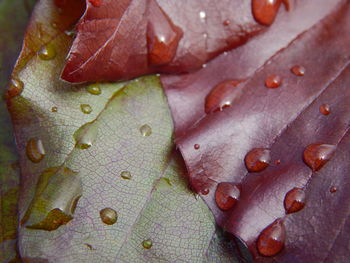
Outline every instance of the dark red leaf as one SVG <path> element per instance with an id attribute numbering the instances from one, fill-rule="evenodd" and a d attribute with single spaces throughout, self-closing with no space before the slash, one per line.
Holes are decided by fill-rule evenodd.
<path id="1" fill-rule="evenodd" d="M 350 102 L 350 1 L 325 1 L 319 2 L 303 1 L 303 9 L 295 8 L 296 2 L 292 3 L 290 14 L 277 20 L 270 30 L 254 39 L 249 43 L 218 58 L 196 73 L 163 78 L 177 128 L 177 144 L 186 161 L 192 188 L 200 193 L 204 190 L 208 193 L 203 197 L 214 214 L 219 225 L 245 242 L 255 257 L 256 262 L 345 262 L 349 256 L 348 243 L 350 204 L 346 190 L 349 186 Z M 231 106 L 208 115 L 204 113 L 205 97 L 209 90 L 226 79 L 247 79 L 233 90 L 234 94 Z M 218 184 L 223 182 L 242 185 L 239 199 L 229 211 L 223 211 L 216 205 L 215 194 Z M 266 87 L 266 79 L 272 75 L 280 76 L 280 86 L 271 89 Z M 295 188 L 303 189 L 305 196 L 291 195 L 290 191 Z M 321 112 L 322 105 L 328 105 L 327 115 Z M 240 61 L 240 66 L 233 65 L 232 61 Z M 199 149 L 194 149 L 195 144 L 201 145 Z"/>
<path id="2" fill-rule="evenodd" d="M 249 38 L 268 27 L 255 21 L 252 12 L 252 6 L 250 1 L 239 1 L 225 0 L 219 1 L 197 0 L 188 1 L 148 0 L 139 1 L 127 0 L 102 0 L 97 6 L 95 1 L 87 1 L 87 11 L 77 26 L 78 33 L 70 52 L 67 63 L 62 74 L 62 78 L 71 82 L 99 81 L 129 79 L 140 75 L 157 72 L 171 73 L 188 71 L 199 68 L 207 61 L 224 51 L 238 46 L 246 42 Z M 279 9 L 279 16 L 287 15 L 285 8 L 275 7 L 275 12 L 268 15 L 273 18 Z"/>

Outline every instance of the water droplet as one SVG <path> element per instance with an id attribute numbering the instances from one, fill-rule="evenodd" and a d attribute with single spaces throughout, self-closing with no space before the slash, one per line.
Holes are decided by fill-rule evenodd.
<path id="1" fill-rule="evenodd" d="M 122 171 L 120 174 L 121 178 L 123 179 L 130 180 L 132 177 L 131 173 L 128 171 Z"/>
<path id="2" fill-rule="evenodd" d="M 200 192 L 202 195 L 208 195 L 210 191 L 208 188 L 203 188 L 205 189 L 201 189 Z"/>
<path id="3" fill-rule="evenodd" d="M 100 7 L 102 4 L 102 0 L 89 0 L 90 3 L 95 7 Z"/>
<path id="4" fill-rule="evenodd" d="M 100 211 L 100 215 L 102 222 L 108 225 L 112 225 L 116 223 L 118 218 L 117 213 L 114 209 L 110 208 L 105 208 Z"/>
<path id="5" fill-rule="evenodd" d="M 73 136 L 76 142 L 76 147 L 82 149 L 86 149 L 90 148 L 96 139 L 98 131 L 98 125 L 93 121 L 94 122 L 89 122 L 80 127 L 74 134 Z"/>
<path id="6" fill-rule="evenodd" d="M 55 106 L 51 108 L 51 112 L 57 112 L 58 110 L 59 109 Z"/>
<path id="7" fill-rule="evenodd" d="M 90 114 L 92 111 L 92 109 L 90 105 L 88 104 L 82 104 L 80 105 L 81 111 L 85 114 Z"/>
<path id="8" fill-rule="evenodd" d="M 206 17 L 206 13 L 204 11 L 200 11 L 199 14 L 199 16 L 202 22 L 204 22 Z"/>
<path id="9" fill-rule="evenodd" d="M 194 147 L 195 151 L 196 150 L 200 149 L 200 145 L 199 144 L 195 144 Z"/>
<path id="10" fill-rule="evenodd" d="M 41 47 L 41 48 L 38 53 L 39 57 L 43 60 L 50 60 L 56 57 L 56 51 L 55 47 L 51 44 L 47 44 L 47 45 Z"/>
<path id="11" fill-rule="evenodd" d="M 284 225 L 282 219 L 278 219 L 264 229 L 260 234 L 257 241 L 257 245 L 258 251 L 261 255 L 266 256 L 273 256 L 279 253 L 284 247 L 285 240 L 286 234 Z"/>
<path id="12" fill-rule="evenodd" d="M 182 30 L 178 27 L 174 25 L 170 19 L 165 13 L 158 5 L 155 1 L 151 1 L 149 9 L 150 10 L 149 19 L 150 19 L 147 28 L 147 39 L 148 53 L 149 63 L 156 66 L 166 64 L 172 61 L 176 54 L 178 44 L 183 35 Z"/>
<path id="13" fill-rule="evenodd" d="M 337 187 L 333 186 L 331 187 L 330 187 L 329 191 L 331 192 L 329 193 L 333 193 L 337 192 Z"/>
<path id="14" fill-rule="evenodd" d="M 57 208 L 55 208 L 48 213 L 46 217 L 42 222 L 28 226 L 26 226 L 27 228 L 32 229 L 38 229 L 42 230 L 51 231 L 55 230 L 61 226 L 67 224 L 71 219 L 72 221 L 73 217 L 69 215 L 67 215 L 61 210 Z"/>
<path id="15" fill-rule="evenodd" d="M 281 164 L 281 160 L 279 159 L 275 161 L 275 165 L 280 165 Z"/>
<path id="16" fill-rule="evenodd" d="M 32 161 L 34 163 L 39 163 L 45 156 L 45 150 L 41 140 L 40 139 L 32 138 L 27 142 L 26 148 L 26 152 L 28 159 Z"/>
<path id="17" fill-rule="evenodd" d="M 291 70 L 292 73 L 297 76 L 303 76 L 305 75 L 305 71 L 306 71 L 304 67 L 299 65 L 296 65 L 292 67 Z"/>
<path id="18" fill-rule="evenodd" d="M 328 104 L 324 104 L 320 106 L 319 111 L 324 115 L 329 115 L 330 113 L 330 106 Z"/>
<path id="19" fill-rule="evenodd" d="M 269 75 L 266 79 L 265 82 L 265 86 L 268 88 L 276 88 L 280 87 L 281 83 L 282 85 L 282 81 L 281 79 L 278 75 L 272 74 L 273 75 Z"/>
<path id="20" fill-rule="evenodd" d="M 240 190 L 236 185 L 231 183 L 224 182 L 218 184 L 215 194 L 215 200 L 217 205 L 220 209 L 225 211 L 231 209 L 236 203 L 239 198 L 240 194 Z"/>
<path id="21" fill-rule="evenodd" d="M 86 87 L 86 89 L 90 94 L 95 95 L 100 95 L 101 93 L 101 89 L 99 84 L 97 83 L 93 83 L 95 84 L 92 84 Z"/>
<path id="22" fill-rule="evenodd" d="M 280 6 L 282 0 L 252 0 L 252 12 L 254 17 L 257 22 L 262 24 L 265 25 L 271 25 L 274 21 Z"/>
<path id="23" fill-rule="evenodd" d="M 305 148 L 303 156 L 304 158 L 304 162 L 314 171 L 319 171 L 333 156 L 335 152 L 336 147 L 335 145 L 325 144 L 310 144 Z"/>
<path id="24" fill-rule="evenodd" d="M 236 93 L 236 86 L 242 82 L 242 80 L 227 80 L 220 83 L 213 88 L 206 97 L 205 104 L 205 112 L 208 114 L 214 112 L 221 111 L 225 108 L 230 107 L 232 102 L 235 97 Z"/>
<path id="25" fill-rule="evenodd" d="M 149 239 L 148 240 L 144 240 L 142 243 L 142 246 L 146 249 L 150 249 L 151 248 L 153 244 L 151 240 Z"/>
<path id="26" fill-rule="evenodd" d="M 207 66 L 207 64 L 203 64 L 202 67 L 202 68 L 206 68 Z"/>
<path id="27" fill-rule="evenodd" d="M 146 137 L 151 135 L 152 134 L 152 130 L 150 126 L 146 124 L 140 127 L 140 129 L 141 134 Z"/>
<path id="28" fill-rule="evenodd" d="M 246 167 L 249 172 L 260 172 L 267 168 L 269 165 L 271 159 L 270 155 L 270 151 L 269 149 L 261 148 L 256 148 L 252 150 L 245 156 L 245 163 Z"/>
<path id="29" fill-rule="evenodd" d="M 305 204 L 305 193 L 303 189 L 299 188 L 294 188 L 288 192 L 285 197 L 284 202 L 284 206 L 287 214 L 294 213 L 299 211 L 304 208 Z"/>
<path id="30" fill-rule="evenodd" d="M 10 98 L 20 95 L 22 92 L 24 87 L 24 83 L 19 79 L 15 78 L 12 78 L 9 83 L 9 87 L 7 92 L 7 96 Z"/>
<path id="31" fill-rule="evenodd" d="M 226 26 L 230 25 L 230 20 L 226 19 L 223 23 L 224 26 Z"/>

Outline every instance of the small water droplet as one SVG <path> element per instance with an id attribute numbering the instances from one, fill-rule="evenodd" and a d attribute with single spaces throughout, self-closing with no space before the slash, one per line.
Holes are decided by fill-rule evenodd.
<path id="1" fill-rule="evenodd" d="M 206 17 L 206 13 L 204 11 L 200 11 L 199 14 L 199 16 L 202 21 L 203 22 L 204 22 Z"/>
<path id="2" fill-rule="evenodd" d="M 335 152 L 336 147 L 335 145 L 325 144 L 309 144 L 305 149 L 303 154 L 304 160 L 305 163 L 314 171 L 319 171 L 333 156 Z"/>
<path id="3" fill-rule="evenodd" d="M 279 159 L 275 161 L 275 165 L 280 165 L 281 164 L 281 160 Z"/>
<path id="4" fill-rule="evenodd" d="M 299 188 L 294 188 L 288 192 L 285 197 L 284 202 L 284 206 L 287 214 L 294 213 L 299 211 L 304 208 L 305 204 L 305 193 L 303 189 Z"/>
<path id="5" fill-rule="evenodd" d="M 168 63 L 172 61 L 176 54 L 177 50 L 178 44 L 183 35 L 183 33 L 181 29 L 173 24 L 171 20 L 155 1 L 151 1 L 149 8 L 150 12 L 149 17 L 149 22 L 147 28 L 147 42 L 149 63 L 156 66 L 163 65 Z"/>
<path id="6" fill-rule="evenodd" d="M 15 78 L 12 78 L 9 83 L 9 87 L 7 92 L 7 96 L 10 98 L 20 95 L 22 92 L 24 87 L 24 83 L 19 79 Z"/>
<path id="7" fill-rule="evenodd" d="M 213 88 L 206 97 L 205 104 L 205 111 L 207 114 L 219 111 L 221 111 L 225 108 L 230 107 L 233 99 L 235 98 L 236 86 L 242 82 L 242 80 L 227 80 L 220 83 Z"/>
<path id="8" fill-rule="evenodd" d="M 26 152 L 28 159 L 32 161 L 34 163 L 39 163 L 45 156 L 45 150 L 41 140 L 36 138 L 31 138 L 27 143 L 26 148 Z"/>
<path id="9" fill-rule="evenodd" d="M 271 75 L 270 75 L 266 78 L 265 82 L 265 86 L 268 88 L 277 88 L 281 86 L 282 82 L 281 78 L 277 75 L 273 74 Z"/>
<path id="10" fill-rule="evenodd" d="M 92 109 L 90 105 L 88 104 L 82 104 L 80 105 L 81 111 L 85 114 L 90 114 L 92 111 Z"/>
<path id="11" fill-rule="evenodd" d="M 194 147 L 195 151 L 196 150 L 200 149 L 200 145 L 199 144 L 195 144 Z"/>
<path id="12" fill-rule="evenodd" d="M 144 240 L 142 243 L 142 246 L 146 249 L 150 249 L 151 248 L 153 244 L 151 240 L 150 239 L 146 239 L 148 240 Z"/>
<path id="13" fill-rule="evenodd" d="M 43 60 L 51 60 L 56 57 L 56 51 L 55 47 L 51 44 L 47 44 L 47 45 L 41 47 L 41 48 L 38 53 L 39 57 Z"/>
<path id="14" fill-rule="evenodd" d="M 55 106 L 51 108 L 51 112 L 57 112 L 58 110 L 59 109 Z"/>
<path id="15" fill-rule="evenodd" d="M 336 186 L 332 186 L 333 187 L 330 187 L 329 191 L 331 192 L 329 193 L 333 193 L 337 192 L 337 187 Z"/>
<path id="16" fill-rule="evenodd" d="M 100 215 L 102 222 L 108 225 L 112 225 L 116 223 L 118 218 L 117 213 L 114 209 L 110 208 L 105 208 L 100 211 Z"/>
<path id="17" fill-rule="evenodd" d="M 203 64 L 202 67 L 202 68 L 206 68 L 207 66 L 207 64 Z"/>
<path id="18" fill-rule="evenodd" d="M 225 211 L 231 209 L 236 203 L 239 198 L 240 194 L 240 190 L 237 186 L 237 185 L 230 183 L 224 182 L 218 184 L 215 194 L 215 200 L 217 205 L 220 209 Z"/>
<path id="19" fill-rule="evenodd" d="M 282 0 L 252 0 L 252 12 L 254 17 L 257 22 L 262 24 L 265 25 L 271 25 L 274 21 L 280 6 Z"/>
<path id="20" fill-rule="evenodd" d="M 230 20 L 226 19 L 223 23 L 224 26 L 226 26 L 230 25 Z"/>
<path id="21" fill-rule="evenodd" d="M 152 130 L 150 126 L 146 124 L 140 127 L 140 133 L 143 134 L 141 135 L 146 137 L 151 135 L 152 134 Z"/>
<path id="22" fill-rule="evenodd" d="M 282 219 L 278 219 L 264 229 L 260 234 L 257 241 L 257 245 L 258 251 L 261 255 L 266 256 L 273 256 L 279 253 L 284 247 L 286 234 L 284 225 Z"/>
<path id="23" fill-rule="evenodd" d="M 261 148 L 256 148 L 247 153 L 245 157 L 245 163 L 246 167 L 249 172 L 260 172 L 267 168 L 269 165 L 271 159 L 270 155 L 270 151 L 269 149 Z"/>
<path id="24" fill-rule="evenodd" d="M 74 134 L 73 136 L 76 142 L 76 147 L 84 150 L 90 148 L 96 139 L 98 131 L 98 125 L 93 121 L 94 122 L 89 122 L 80 127 Z"/>
<path id="25" fill-rule="evenodd" d="M 324 104 L 320 106 L 319 111 L 324 115 L 329 115 L 331 111 L 330 110 L 330 106 L 328 104 Z"/>
<path id="26" fill-rule="evenodd" d="M 208 188 L 203 188 L 205 189 L 201 189 L 200 192 L 202 195 L 208 195 L 210 191 Z"/>
<path id="27" fill-rule="evenodd" d="M 123 179 L 130 180 L 132 177 L 131 173 L 128 171 L 122 171 L 120 174 L 121 178 Z"/>
<path id="28" fill-rule="evenodd" d="M 86 87 L 86 89 L 90 94 L 95 95 L 100 95 L 101 93 L 101 89 L 99 84 L 97 83 L 93 83 L 95 84 L 92 84 Z"/>
<path id="29" fill-rule="evenodd" d="M 292 73 L 297 76 L 303 76 L 305 75 L 305 71 L 306 71 L 304 67 L 299 65 L 296 65 L 292 67 L 291 70 Z"/>
<path id="30" fill-rule="evenodd" d="M 95 7 L 100 7 L 102 4 L 102 0 L 89 0 L 90 3 Z"/>

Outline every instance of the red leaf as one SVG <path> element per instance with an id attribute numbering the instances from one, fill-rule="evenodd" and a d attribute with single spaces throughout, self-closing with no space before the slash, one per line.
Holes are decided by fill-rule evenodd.
<path id="1" fill-rule="evenodd" d="M 251 37 L 267 27 L 256 22 L 252 14 L 252 9 L 250 1 L 233 1 L 229 0 L 219 1 L 194 0 L 190 1 L 167 1 L 145 0 L 141 1 L 125 0 L 120 1 L 110 0 L 103 0 L 99 5 L 93 4 L 97 1 L 88 1 L 87 9 L 85 14 L 78 24 L 77 29 L 78 33 L 69 55 L 67 63 L 62 74 L 62 78 L 71 82 L 99 81 L 129 79 L 140 75 L 158 72 L 174 73 L 187 71 L 199 68 L 207 61 L 224 51 L 243 44 Z M 284 16 L 286 12 L 284 8 L 280 8 L 280 15 Z"/>
<path id="2" fill-rule="evenodd" d="M 349 159 L 350 89 L 350 1 L 322 1 L 316 7 L 313 1 L 303 1 L 303 7 L 297 8 L 292 5 L 290 13 L 276 21 L 269 31 L 257 37 L 247 44 L 216 59 L 204 69 L 192 74 L 162 77 L 176 124 L 177 144 L 183 155 L 188 169 L 192 188 L 201 193 L 214 214 L 219 225 L 245 242 L 255 257 L 256 262 L 345 262 L 349 255 L 348 245 L 350 198 L 346 190 L 349 186 Z M 204 113 L 205 97 L 214 86 L 230 79 L 247 79 L 232 89 L 230 106 L 208 115 Z M 217 206 L 215 199 L 218 183 L 241 184 L 239 199 L 230 210 L 224 211 Z M 267 88 L 265 82 L 273 74 L 280 77 L 279 86 L 272 89 Z M 295 188 L 303 189 L 305 196 L 294 194 L 290 192 Z M 233 65 L 232 61 L 240 61 L 240 66 Z M 301 21 L 300 16 L 310 19 Z M 221 195 L 219 200 L 227 200 Z M 324 104 L 328 109 L 325 115 Z"/>

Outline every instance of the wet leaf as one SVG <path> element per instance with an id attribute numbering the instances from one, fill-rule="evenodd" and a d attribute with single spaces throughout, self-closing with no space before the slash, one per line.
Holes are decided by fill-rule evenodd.
<path id="1" fill-rule="evenodd" d="M 47 43 L 55 48 L 56 55 L 48 60 L 39 56 L 41 45 L 34 39 L 29 43 L 27 34 L 25 45 L 12 76 L 23 82 L 23 90 L 16 96 L 8 96 L 7 101 L 11 114 L 20 156 L 21 180 L 19 211 L 20 222 L 18 246 L 20 255 L 29 262 L 152 262 L 167 261 L 214 262 L 218 259 L 234 261 L 233 255 L 228 252 L 229 246 L 217 236 L 213 217 L 203 201 L 195 198 L 188 188 L 184 175 L 186 171 L 179 155 L 175 150 L 172 138 L 173 128 L 170 113 L 158 77 L 151 76 L 124 83 L 99 84 L 100 94 L 91 94 L 88 86 L 73 86 L 59 79 L 60 71 L 72 38 L 56 27 L 48 32 L 51 37 Z M 41 1 L 35 10 L 27 33 L 34 37 L 32 30 L 37 22 L 57 16 L 58 11 L 51 1 Z M 87 115 L 81 111 L 80 104 L 89 104 L 93 110 Z M 61 11 L 60 16 L 66 18 L 70 17 Z"/>
<path id="2" fill-rule="evenodd" d="M 246 243 L 257 262 L 345 262 L 349 255 L 348 231 L 350 207 L 344 188 L 349 182 L 348 152 L 350 115 L 350 94 L 348 89 L 350 82 L 350 28 L 350 1 L 332 2 L 337 8 L 325 9 L 304 25 L 304 32 L 280 34 L 289 41 L 278 41 L 270 55 L 259 53 L 258 47 L 264 44 L 264 33 L 246 45 L 216 59 L 201 71 L 187 75 L 163 78 L 177 128 L 177 144 L 185 160 L 189 173 L 189 179 L 193 189 L 200 193 L 205 192 L 204 198 L 220 226 Z M 228 77 L 247 80 L 231 90 L 234 95 L 231 106 L 210 114 L 204 114 L 205 94 Z M 241 186 L 240 197 L 230 211 L 222 212 L 215 201 L 215 194 L 218 183 L 229 183 Z M 305 202 L 305 206 L 286 211 L 284 203 L 286 198 L 295 198 L 294 202 Z M 294 188 L 302 188 L 305 193 L 305 200 L 299 201 L 298 197 L 285 197 Z M 281 78 L 279 87 L 267 87 L 266 80 L 273 74 Z M 243 58 L 240 67 L 230 66 L 235 56 Z M 297 64 L 304 68 L 302 76 L 292 71 Z M 327 116 L 319 108 L 326 103 L 331 110 Z M 288 23 L 293 24 L 293 11 Z M 200 145 L 200 149 L 193 149 L 196 144 Z M 271 28 L 279 24 L 278 19 Z M 249 57 L 249 53 L 254 54 L 255 58 Z M 187 99 L 180 102 L 179 97 Z M 267 31 L 265 37 L 271 37 Z M 259 42 L 253 43 L 260 37 Z"/>

